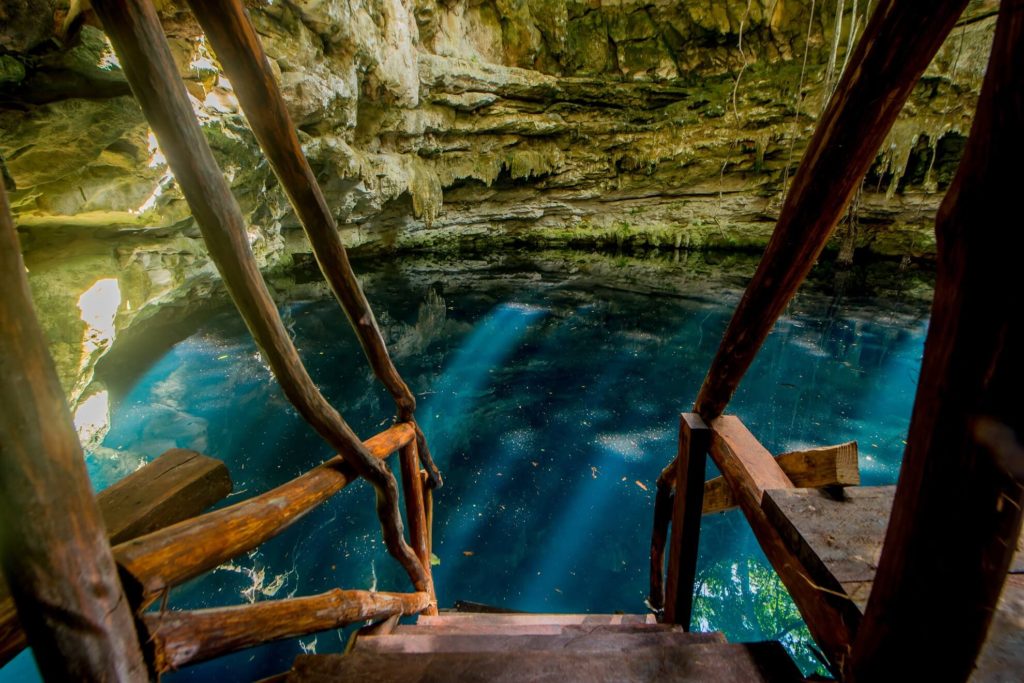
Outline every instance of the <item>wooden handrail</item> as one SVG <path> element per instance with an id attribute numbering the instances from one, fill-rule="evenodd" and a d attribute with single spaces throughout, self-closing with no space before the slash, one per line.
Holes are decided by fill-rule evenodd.
<path id="1" fill-rule="evenodd" d="M 812 268 L 912 90 L 966 6 L 968 0 L 880 0 L 801 160 L 768 246 L 730 322 L 696 400 L 694 411 L 709 421 L 722 413 L 774 324 Z"/>
<path id="2" fill-rule="evenodd" d="M 437 615 L 436 596 L 432 578 L 431 563 L 431 552 L 429 548 L 429 535 L 425 505 L 423 476 L 427 474 L 419 469 L 420 461 L 417 451 L 417 443 L 415 439 L 400 449 L 400 464 L 407 520 L 409 528 L 410 543 L 428 575 L 431 579 L 429 592 L 432 605 L 424 612 L 430 615 Z"/>
<path id="3" fill-rule="evenodd" d="M 938 270 L 930 323 L 904 456 L 886 537 L 847 678 L 857 681 L 898 680 L 902 679 L 960 681 L 969 678 L 991 623 L 1022 524 L 1024 485 L 993 458 L 992 445 L 985 432 L 996 421 L 1005 423 L 1018 440 L 1024 432 L 1024 409 L 1019 390 L 1024 378 L 1024 316 L 1019 297 L 1021 290 L 1019 251 L 1007 245 L 1007 234 L 1018 231 L 1010 217 L 1019 213 L 1020 173 L 1014 170 L 1024 152 L 1024 0 L 1002 0 L 992 50 L 965 153 L 936 219 Z"/>
<path id="4" fill-rule="evenodd" d="M 358 477 L 350 463 L 337 456 L 301 476 L 269 491 L 233 505 L 195 517 L 116 546 L 114 553 L 133 606 L 145 605 L 167 588 L 196 577 L 232 558 L 257 546 L 281 532 L 312 509 L 330 498 Z M 0 602 L 0 665 L 7 662 L 27 645 L 11 600 Z M 367 440 L 364 446 L 377 458 L 383 458 L 415 441 L 415 429 L 407 424 L 399 424 Z"/>
<path id="5" fill-rule="evenodd" d="M 40 669 L 47 680 L 102 680 L 147 681 L 148 677 L 128 601 L 121 586 L 96 501 L 92 493 L 81 448 L 45 338 L 34 311 L 30 289 L 2 178 L 0 182 L 0 406 L 0 562 Z"/>
<path id="6" fill-rule="evenodd" d="M 431 605 L 431 596 L 423 592 L 405 594 L 336 589 L 320 595 L 261 602 L 248 605 L 190 611 L 170 611 L 144 614 L 142 619 L 153 653 L 153 660 L 156 671 L 161 673 L 260 644 L 340 627 L 362 621 L 383 619 L 395 615 L 412 615 L 421 613 Z"/>
<path id="7" fill-rule="evenodd" d="M 340 414 L 330 405 L 309 376 L 283 324 L 253 256 L 241 211 L 217 164 L 197 122 L 154 8 L 145 0 L 97 0 L 92 4 L 120 60 L 126 77 L 152 129 L 199 226 L 211 256 L 223 278 L 229 292 L 285 394 L 305 420 L 374 487 L 383 537 L 389 553 L 401 563 L 418 591 L 427 590 L 429 579 L 415 554 L 406 542 L 398 502 L 398 485 L 390 470 L 366 450 Z"/>
<path id="8" fill-rule="evenodd" d="M 307 235 L 320 269 L 352 325 L 374 373 L 389 391 L 397 404 L 400 421 L 413 421 L 416 400 L 394 365 L 372 311 L 352 268 L 330 209 L 299 142 L 296 131 L 259 38 L 240 0 L 189 0 L 189 5 L 205 33 L 230 81 L 244 113 L 258 141 L 288 197 Z M 440 475 L 422 442 L 418 453 L 432 480 L 432 487 L 441 485 Z"/>

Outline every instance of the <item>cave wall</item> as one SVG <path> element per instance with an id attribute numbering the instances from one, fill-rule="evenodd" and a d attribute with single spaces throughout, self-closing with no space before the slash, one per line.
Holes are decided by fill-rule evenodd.
<path id="1" fill-rule="evenodd" d="M 758 248 L 765 243 L 777 216 L 784 184 L 791 176 L 854 38 L 863 27 L 868 0 L 835 3 L 781 0 L 267 0 L 247 3 L 311 160 L 349 246 L 364 252 L 519 247 Z M 0 170 L 9 189 L 35 296 L 69 397 L 77 404 L 92 392 L 92 368 L 120 331 L 168 305 L 185 305 L 208 291 L 215 274 L 178 190 L 87 2 L 59 0 L 1 0 L 0 5 Z M 928 256 L 935 246 L 930 224 L 957 162 L 979 89 L 993 29 L 995 0 L 976 0 L 918 85 L 857 199 L 856 219 L 839 228 L 836 244 L 889 256 Z M 253 249 L 264 268 L 282 268 L 309 252 L 297 222 L 245 123 L 226 79 L 187 9 L 165 0 L 157 4 L 194 108 L 248 219 Z M 112 335 L 99 335 L 80 305 L 82 295 L 104 278 L 118 282 Z"/>

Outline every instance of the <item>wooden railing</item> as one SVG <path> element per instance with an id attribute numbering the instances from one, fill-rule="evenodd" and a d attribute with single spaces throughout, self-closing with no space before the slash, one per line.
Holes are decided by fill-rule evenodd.
<path id="1" fill-rule="evenodd" d="M 293 481 L 244 502 L 182 522 L 111 548 L 99 523 L 75 434 L 35 317 L 6 196 L 0 183 L 0 233 L 6 306 L 0 312 L 4 375 L 0 395 L 24 402 L 24 414 L 12 411 L 1 424 L 4 516 L 4 569 L 17 604 L 0 602 L 0 658 L 7 659 L 30 643 L 47 679 L 146 680 L 149 674 L 259 643 L 370 618 L 437 611 L 430 566 L 432 493 L 442 481 L 414 415 L 415 399 L 393 365 L 372 312 L 352 270 L 327 204 L 303 153 L 255 31 L 238 0 L 195 3 L 194 8 L 231 77 L 254 132 L 302 222 L 324 275 L 349 319 L 376 375 L 395 399 L 399 424 L 363 443 L 314 384 L 282 322 L 251 251 L 244 219 L 193 113 L 154 7 L 146 0 L 96 0 L 92 4 L 199 227 L 213 262 L 275 377 L 293 406 L 339 455 Z M 384 543 L 409 576 L 416 592 L 403 595 L 342 591 L 251 606 L 141 617 L 143 633 L 136 633 L 131 617 L 174 585 L 199 575 L 267 540 L 361 475 L 374 487 Z M 399 449 L 411 545 L 406 542 L 396 479 L 383 459 Z M 142 659 L 139 642 L 144 643 L 149 672 Z M 44 513 L 35 514 L 41 501 L 49 501 Z M 32 485 L 13 486 L 27 477 Z"/>
<path id="2" fill-rule="evenodd" d="M 765 553 L 791 595 L 834 674 L 845 680 L 967 680 L 985 638 L 1014 550 L 1024 508 L 1024 466 L 1007 463 L 1007 453 L 1024 453 L 1014 432 L 1024 427 L 1019 400 L 1024 334 L 1020 307 L 1004 301 L 1005 292 L 1020 290 L 1014 259 L 991 230 L 1013 212 L 1014 191 L 1007 170 L 1024 148 L 1024 0 L 1003 0 L 976 117 L 958 173 L 943 203 L 937 222 L 939 273 L 927 343 L 899 483 L 874 586 L 863 617 L 838 585 L 815 585 L 801 559 L 788 548 L 760 506 L 765 490 L 795 486 L 783 469 L 735 417 L 721 415 L 767 335 L 813 265 L 910 92 L 966 5 L 964 0 L 938 2 L 885 0 L 879 3 L 805 153 L 769 245 L 729 325 L 699 393 L 693 413 L 683 415 L 678 455 L 659 475 L 651 547 L 651 606 L 688 629 L 703 497 L 705 453 L 710 453 Z M 984 425 L 1003 424 L 999 444 L 991 441 Z M 665 544 L 672 529 L 667 578 L 663 576 Z M 962 587 L 952 597 L 948 586 Z"/>

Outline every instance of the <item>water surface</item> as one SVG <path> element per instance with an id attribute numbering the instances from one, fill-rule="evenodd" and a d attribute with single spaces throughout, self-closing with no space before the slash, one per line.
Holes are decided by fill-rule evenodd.
<path id="1" fill-rule="evenodd" d="M 679 412 L 690 407 L 753 262 L 739 258 L 717 265 L 708 254 L 670 262 L 588 256 L 492 262 L 467 261 L 362 264 L 366 285 L 400 369 L 420 401 L 418 414 L 446 483 L 435 497 L 435 579 L 442 607 L 462 598 L 527 611 L 584 612 L 644 612 L 654 480 L 675 452 Z M 772 452 L 857 439 L 864 484 L 895 482 L 922 353 L 927 307 L 920 297 L 908 296 L 899 274 L 869 269 L 837 276 L 821 269 L 772 334 L 730 406 Z M 185 320 L 179 341 L 121 380 L 109 434 L 88 462 L 98 489 L 170 447 L 192 448 L 226 460 L 236 485 L 230 503 L 289 480 L 333 454 L 291 409 L 232 309 L 212 302 L 202 317 Z M 382 548 L 370 487 L 359 481 L 272 541 L 171 593 L 170 608 L 210 607 L 322 592 L 334 587 L 410 591 L 409 581 Z M 724 631 L 730 640 L 780 639 L 807 671 L 816 667 L 803 623 L 738 511 L 703 518 L 694 617 L 697 627 Z M 389 397 L 374 381 L 337 305 L 314 288 L 292 285 L 283 315 L 312 376 L 364 438 L 387 427 L 393 410 Z M 287 669 L 296 653 L 341 651 L 348 631 L 333 631 L 250 650 L 167 676 L 164 680 L 250 680 Z M 117 354 L 104 370 L 117 387 Z M 8 670 L 32 668 L 24 656 Z"/>

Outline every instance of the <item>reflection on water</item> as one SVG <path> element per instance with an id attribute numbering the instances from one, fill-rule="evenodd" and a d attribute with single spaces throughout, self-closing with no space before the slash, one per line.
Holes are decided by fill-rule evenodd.
<path id="1" fill-rule="evenodd" d="M 403 374 L 421 401 L 418 413 L 446 482 L 435 498 L 435 577 L 442 606 L 464 599 L 531 611 L 644 611 L 654 480 L 674 454 L 678 413 L 691 406 L 739 292 L 695 291 L 698 298 L 651 296 L 587 284 L 559 273 L 503 272 L 490 279 L 452 267 L 419 276 L 390 267 L 371 274 L 366 283 Z M 925 334 L 924 305 L 903 305 L 898 316 L 888 302 L 850 307 L 810 294 L 801 297 L 772 335 L 730 407 L 773 452 L 857 439 L 864 484 L 892 483 L 897 475 Z M 89 458 L 90 473 L 100 489 L 120 476 L 114 452 L 127 464 L 175 446 L 198 449 L 227 461 L 236 485 L 229 503 L 288 480 L 332 455 L 288 405 L 235 315 L 227 310 L 211 317 L 152 364 L 113 405 L 112 426 L 100 450 Z M 171 608 L 194 608 L 317 593 L 335 587 L 408 591 L 408 580 L 383 550 L 369 487 L 360 481 L 257 550 L 173 591 Z M 806 670 L 816 666 L 803 623 L 738 511 L 704 518 L 696 586 L 695 623 L 702 629 L 722 630 L 731 640 L 781 639 Z M 386 427 L 394 406 L 374 381 L 333 300 L 323 299 L 286 306 L 286 320 L 313 377 L 359 433 L 367 436 Z M 247 651 L 167 676 L 166 680 L 249 680 L 284 670 L 301 650 L 341 651 L 346 633 L 330 632 Z M 31 668 L 23 657 L 11 667 Z"/>

